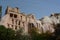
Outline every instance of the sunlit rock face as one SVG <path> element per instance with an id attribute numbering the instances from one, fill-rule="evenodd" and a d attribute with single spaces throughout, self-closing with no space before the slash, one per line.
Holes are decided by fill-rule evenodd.
<path id="1" fill-rule="evenodd" d="M 49 18 L 51 17 L 46 16 L 42 19 L 41 23 L 42 22 L 43 33 L 46 33 L 48 30 L 50 33 L 54 32 L 54 29 L 52 24 L 53 24 L 51 19 Z"/>
<path id="2" fill-rule="evenodd" d="M 49 32 L 52 33 L 54 32 L 54 29 L 52 24 L 47 23 L 42 25 L 43 31 L 43 33 Z"/>
<path id="3" fill-rule="evenodd" d="M 46 33 L 48 30 L 51 34 L 52 33 L 55 31 L 54 26 L 55 25 L 59 23 L 60 23 L 60 14 L 52 14 L 49 18 L 49 16 L 42 17 L 44 18 L 41 20 L 42 27 L 43 29 L 43 33 Z M 53 24 L 54 24 L 54 25 L 53 26 Z"/>
<path id="4" fill-rule="evenodd" d="M 45 16 L 42 21 L 42 23 L 48 23 L 52 24 L 52 22 L 50 18 L 51 17 Z"/>
<path id="5" fill-rule="evenodd" d="M 55 25 L 59 23 L 60 23 L 60 13 L 55 14 L 51 14 L 51 16 L 46 16 L 42 18 L 39 20 L 36 19 L 34 15 L 30 14 L 26 15 L 26 14 L 20 12 L 18 8 L 15 8 L 7 7 L 5 14 L 1 19 L 0 25 L 4 25 L 6 28 L 10 28 L 14 30 L 18 30 L 22 27 L 24 29 L 24 33 L 28 33 L 30 30 L 30 28 L 36 27 L 38 29 L 38 33 L 46 33 L 47 31 L 51 33 L 53 33 L 55 31 L 54 26 Z"/>
<path id="6" fill-rule="evenodd" d="M 38 29 L 38 33 L 40 33 L 41 34 L 43 30 L 42 24 L 40 20 L 36 20 L 36 28 Z"/>
<path id="7" fill-rule="evenodd" d="M 52 21 L 55 25 L 58 23 L 60 23 L 60 14 L 52 14 L 52 16 L 50 17 Z"/>

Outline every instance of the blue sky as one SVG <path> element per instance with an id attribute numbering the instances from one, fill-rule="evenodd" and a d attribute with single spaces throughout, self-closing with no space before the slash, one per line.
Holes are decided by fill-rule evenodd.
<path id="1" fill-rule="evenodd" d="M 2 11 L 3 15 L 4 15 L 6 7 L 9 6 L 14 7 L 18 7 L 19 8 L 21 12 L 25 12 L 26 14 L 30 14 L 30 13 L 34 14 L 37 19 L 39 19 L 45 16 L 48 16 L 53 13 L 60 13 L 60 0 L 0 0 L 0 5 L 2 5 Z"/>

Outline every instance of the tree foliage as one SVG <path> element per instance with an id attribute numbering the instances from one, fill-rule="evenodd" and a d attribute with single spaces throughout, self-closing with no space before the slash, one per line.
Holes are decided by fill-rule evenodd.
<path id="1" fill-rule="evenodd" d="M 55 28 L 55 33 L 54 31 L 56 39 L 56 40 L 60 40 L 60 23 L 58 23 Z"/>
<path id="2" fill-rule="evenodd" d="M 14 31 L 15 30 L 5 28 L 5 27 L 6 26 L 0 25 L 0 40 L 13 40 L 14 38 L 14 34 L 15 36 Z"/>
<path id="3" fill-rule="evenodd" d="M 60 40 L 60 30 L 59 32 L 60 28 L 60 24 L 57 24 L 55 29 L 56 29 L 54 33 L 49 34 L 48 32 L 40 34 L 38 33 L 37 32 L 36 28 L 32 28 L 31 31 L 32 32 L 28 35 L 22 35 L 21 32 L 22 34 L 22 29 L 18 30 L 19 31 L 15 31 L 13 30 L 8 28 L 8 29 L 4 27 L 6 26 L 0 25 L 0 40 Z"/>
<path id="4" fill-rule="evenodd" d="M 2 11 L 2 6 L 0 6 L 0 14 Z"/>

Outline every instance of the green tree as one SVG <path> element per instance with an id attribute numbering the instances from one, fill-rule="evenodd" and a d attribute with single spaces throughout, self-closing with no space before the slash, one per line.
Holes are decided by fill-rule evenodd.
<path id="1" fill-rule="evenodd" d="M 11 29 L 7 29 L 7 36 L 8 40 L 15 40 L 15 31 Z"/>
<path id="2" fill-rule="evenodd" d="M 2 11 L 2 6 L 0 6 L 0 14 Z"/>
<path id="3" fill-rule="evenodd" d="M 7 31 L 5 27 L 2 25 L 0 25 L 0 40 L 2 40 L 6 39 L 6 35 L 7 35 L 6 31 Z"/>
<path id="4" fill-rule="evenodd" d="M 21 27 L 20 29 L 15 32 L 15 40 L 22 40 L 22 33 L 23 31 Z"/>
<path id="5" fill-rule="evenodd" d="M 0 40 L 14 40 L 15 38 L 15 34 L 14 30 L 5 28 L 5 26 L 1 25 L 0 26 Z"/>
<path id="6" fill-rule="evenodd" d="M 48 32 L 40 34 L 37 32 L 36 28 L 32 28 L 31 31 L 31 35 L 30 33 L 32 40 L 53 40 L 53 38 L 52 34 L 49 34 Z"/>
<path id="7" fill-rule="evenodd" d="M 24 35 L 23 32 L 23 28 L 20 28 L 20 29 L 16 31 L 15 40 L 31 40 L 30 36 L 28 35 Z"/>
<path id="8" fill-rule="evenodd" d="M 0 6 L 0 19 L 1 21 L 2 11 L 2 6 Z"/>
<path id="9" fill-rule="evenodd" d="M 56 25 L 54 35 L 55 33 L 56 40 L 60 40 L 60 23 Z"/>

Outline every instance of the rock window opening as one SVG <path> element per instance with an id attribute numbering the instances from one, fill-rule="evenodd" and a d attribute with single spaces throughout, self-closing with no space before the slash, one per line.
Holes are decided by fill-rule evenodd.
<path id="1" fill-rule="evenodd" d="M 14 14 L 14 18 L 17 18 L 17 16 L 18 15 Z"/>
<path id="2" fill-rule="evenodd" d="M 13 17 L 13 15 L 14 14 L 10 13 L 10 17 Z"/>
<path id="3" fill-rule="evenodd" d="M 13 24 L 12 27 L 13 29 Z"/>
<path id="4" fill-rule="evenodd" d="M 30 23 L 32 29 L 33 25 L 31 22 L 31 25 Z"/>
<path id="5" fill-rule="evenodd" d="M 28 24 L 29 28 L 34 28 L 35 27 L 33 23 L 30 23 Z"/>
<path id="6" fill-rule="evenodd" d="M 14 19 L 12 19 L 12 24 L 14 24 Z"/>
<path id="7" fill-rule="evenodd" d="M 15 26 L 15 30 L 17 30 L 17 26 Z"/>
<path id="8" fill-rule="evenodd" d="M 22 17 L 21 15 L 21 19 L 22 21 Z"/>
<path id="9" fill-rule="evenodd" d="M 15 21 L 16 23 L 17 26 L 17 20 Z"/>
<path id="10" fill-rule="evenodd" d="M 19 26 L 20 24 L 20 20 L 18 24 Z"/>

